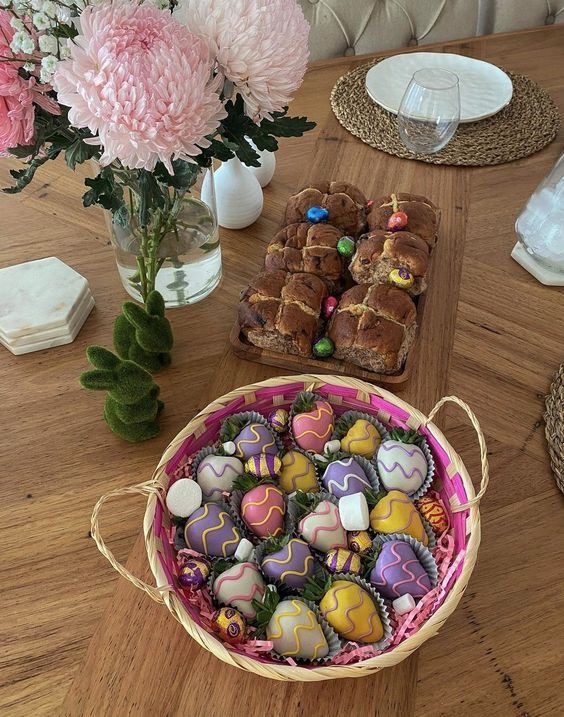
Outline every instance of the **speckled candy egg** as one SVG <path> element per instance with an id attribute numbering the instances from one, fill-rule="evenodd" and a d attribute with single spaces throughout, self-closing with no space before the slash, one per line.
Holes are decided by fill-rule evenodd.
<path id="1" fill-rule="evenodd" d="M 428 537 L 419 514 L 412 502 L 406 494 L 397 490 L 392 490 L 377 503 L 370 513 L 370 520 L 371 528 L 376 532 L 389 534 L 396 533 L 410 535 L 424 544 L 428 546 Z"/>
<path id="2" fill-rule="evenodd" d="M 208 577 L 210 570 L 209 562 L 201 558 L 194 557 L 189 559 L 180 569 L 178 579 L 180 584 L 183 588 L 198 589 L 204 585 Z"/>
<path id="3" fill-rule="evenodd" d="M 191 515 L 184 528 L 184 536 L 187 546 L 191 549 L 203 554 L 215 557 L 227 557 L 233 555 L 241 538 L 241 536 L 230 515 L 214 503 L 207 503 Z"/>
<path id="4" fill-rule="evenodd" d="M 298 526 L 298 531 L 310 546 L 319 551 L 325 553 L 334 548 L 344 548 L 347 544 L 347 538 L 346 533 L 340 521 L 339 508 L 328 500 L 322 500 L 313 511 L 302 518 Z"/>
<path id="5" fill-rule="evenodd" d="M 235 456 L 244 460 L 248 460 L 251 456 L 263 453 L 276 454 L 278 451 L 273 434 L 269 428 L 262 424 L 258 423 L 251 423 L 242 429 L 233 442 L 234 442 L 236 447 Z"/>
<path id="6" fill-rule="evenodd" d="M 268 420 L 276 432 L 282 433 L 286 431 L 288 427 L 288 412 L 284 409 L 277 409 L 269 414 Z"/>
<path id="7" fill-rule="evenodd" d="M 285 503 L 282 491 L 277 487 L 270 484 L 261 484 L 247 492 L 242 498 L 240 511 L 241 517 L 250 530 L 256 535 L 261 538 L 280 535 L 283 530 L 285 510 Z"/>
<path id="8" fill-rule="evenodd" d="M 290 493 L 300 490 L 306 492 L 319 492 L 319 486 L 317 480 L 315 467 L 312 461 L 308 457 L 296 450 L 290 450 L 282 457 L 279 478 L 279 485 L 286 493 Z"/>
<path id="9" fill-rule="evenodd" d="M 246 462 L 244 467 L 246 472 L 254 476 L 262 478 L 276 477 L 281 467 L 281 461 L 276 455 L 270 454 L 261 454 L 252 456 Z"/>
<path id="10" fill-rule="evenodd" d="M 327 401 L 321 400 L 315 401 L 313 410 L 294 415 L 292 421 L 292 429 L 294 438 L 298 446 L 304 450 L 322 454 L 325 444 L 330 438 L 333 431 L 334 423 L 334 414 L 331 406 Z"/>
<path id="11" fill-rule="evenodd" d="M 281 655 L 289 657 L 313 660 L 324 658 L 329 652 L 329 648 L 326 638 L 314 612 L 303 601 L 296 599 L 281 601 L 277 606 L 267 626 L 266 633 L 267 639 L 273 643 L 274 650 Z"/>
<path id="12" fill-rule="evenodd" d="M 445 510 L 440 501 L 430 496 L 424 496 L 415 502 L 420 513 L 427 521 L 437 536 L 448 530 L 449 524 L 449 520 Z"/>
<path id="13" fill-rule="evenodd" d="M 213 592 L 219 603 L 236 608 L 246 619 L 251 620 L 256 617 L 256 611 L 252 603 L 253 599 L 261 601 L 265 591 L 265 584 L 263 578 L 255 564 L 248 562 L 237 563 L 237 564 L 218 575 L 213 584 Z"/>
<path id="14" fill-rule="evenodd" d="M 294 538 L 279 550 L 265 556 L 261 564 L 261 570 L 267 577 L 292 589 L 301 589 L 309 578 L 314 575 L 314 558 L 307 543 L 302 540 Z"/>
<path id="15" fill-rule="evenodd" d="M 360 574 L 362 567 L 360 556 L 358 554 L 346 549 L 339 548 L 331 550 L 327 553 L 324 563 L 330 572 L 335 573 L 347 573 Z"/>
<path id="16" fill-rule="evenodd" d="M 246 624 L 242 615 L 236 609 L 229 607 L 222 607 L 211 616 L 211 625 L 213 632 L 223 640 L 229 643 L 234 644 L 240 643 L 246 639 Z"/>
<path id="17" fill-rule="evenodd" d="M 365 419 L 357 419 L 341 440 L 341 448 L 348 453 L 360 455 L 368 459 L 373 458 L 381 442 L 381 438 L 380 434 L 374 425 Z"/>
<path id="18" fill-rule="evenodd" d="M 423 451 L 416 444 L 408 444 L 393 440 L 389 440 L 382 443 L 377 454 L 377 463 L 378 471 L 382 484 L 388 490 L 399 490 L 409 495 L 415 493 L 422 485 L 427 475 L 428 465 Z"/>
<path id="19" fill-rule="evenodd" d="M 204 502 L 218 502 L 222 500 L 222 493 L 231 491 L 234 480 L 243 473 L 244 469 L 242 462 L 238 459 L 232 456 L 227 456 L 209 455 L 202 459 L 197 470 L 196 479 L 202 490 L 203 498 Z"/>
<path id="20" fill-rule="evenodd" d="M 431 588 L 429 576 L 410 545 L 404 541 L 392 541 L 383 543 L 381 551 L 370 574 L 370 582 L 383 596 L 392 600 L 405 594 L 409 594 L 416 599 L 423 597 Z"/>
<path id="21" fill-rule="evenodd" d="M 343 580 L 336 580 L 321 600 L 319 606 L 321 612 L 327 621 L 339 635 L 346 639 L 358 642 L 369 643 L 377 642 L 382 638 L 384 633 L 378 610 L 371 595 L 356 583 Z"/>
<path id="22" fill-rule="evenodd" d="M 328 492 L 339 498 L 357 493 L 362 493 L 371 487 L 370 481 L 362 468 L 352 456 L 347 458 L 335 461 L 328 465 L 323 475 L 322 480 L 323 484 Z"/>
<path id="23" fill-rule="evenodd" d="M 363 554 L 369 552 L 372 548 L 372 539 L 370 535 L 367 531 L 352 531 L 348 533 L 348 545 L 349 549 L 356 553 Z"/>

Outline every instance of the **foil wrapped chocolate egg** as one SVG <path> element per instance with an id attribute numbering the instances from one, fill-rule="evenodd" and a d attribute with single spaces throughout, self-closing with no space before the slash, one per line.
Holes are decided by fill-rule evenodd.
<path id="1" fill-rule="evenodd" d="M 332 340 L 328 337 L 324 336 L 313 343 L 312 349 L 314 356 L 318 358 L 328 358 L 333 355 L 335 350 L 335 346 Z"/>
<path id="2" fill-rule="evenodd" d="M 198 589 L 204 585 L 209 575 L 210 569 L 210 565 L 208 561 L 202 558 L 198 558 L 194 557 L 189 559 L 180 570 L 178 578 L 180 584 L 183 588 Z"/>
<path id="3" fill-rule="evenodd" d="M 360 574 L 362 567 L 360 555 L 346 549 L 341 548 L 330 550 L 327 554 L 324 563 L 330 572 L 335 573 L 345 573 Z"/>
<path id="4" fill-rule="evenodd" d="M 440 501 L 430 496 L 424 496 L 416 501 L 416 505 L 422 515 L 430 525 L 436 535 L 438 536 L 445 532 L 449 526 L 449 520 L 444 508 Z"/>
<path id="5" fill-rule="evenodd" d="M 329 212 L 326 208 L 319 206 L 312 206 L 307 210 L 306 217 L 308 221 L 314 224 L 327 221 L 329 217 Z"/>
<path id="6" fill-rule="evenodd" d="M 349 236 L 343 236 L 338 240 L 337 245 L 337 250 L 340 255 L 346 258 L 352 257 L 355 252 L 356 246 L 355 242 L 353 238 Z"/>
<path id="7" fill-rule="evenodd" d="M 246 636 L 246 624 L 242 615 L 236 609 L 229 607 L 222 607 L 213 614 L 211 618 L 211 625 L 213 632 L 223 640 L 231 644 L 236 644 L 245 640 Z"/>
<path id="8" fill-rule="evenodd" d="M 350 531 L 347 536 L 347 540 L 349 549 L 354 552 L 362 555 L 370 551 L 372 547 L 372 540 L 369 533 L 366 531 Z"/>
<path id="9" fill-rule="evenodd" d="M 281 467 L 281 460 L 276 455 L 270 454 L 263 454 L 259 455 L 255 455 L 248 459 L 244 466 L 245 471 L 250 474 L 257 477 L 262 478 L 276 477 L 280 471 Z"/>
<path id="10" fill-rule="evenodd" d="M 325 319 L 329 319 L 334 312 L 338 305 L 338 299 L 334 296 L 329 296 L 324 299 L 322 306 L 322 314 Z"/>
<path id="11" fill-rule="evenodd" d="M 414 276 L 407 268 L 402 267 L 400 268 L 391 270 L 389 273 L 388 278 L 391 284 L 403 289 L 407 289 L 412 287 L 414 283 Z"/>
<path id="12" fill-rule="evenodd" d="M 286 431 L 288 426 L 288 419 L 289 415 L 287 410 L 279 408 L 271 412 L 268 418 L 269 421 L 274 430 L 279 433 L 282 433 Z"/>

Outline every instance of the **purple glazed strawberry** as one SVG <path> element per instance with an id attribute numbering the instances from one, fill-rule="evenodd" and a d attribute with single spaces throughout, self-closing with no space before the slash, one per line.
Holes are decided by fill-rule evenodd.
<path id="1" fill-rule="evenodd" d="M 328 492 L 339 498 L 357 493 L 362 493 L 367 489 L 372 488 L 370 482 L 363 469 L 353 457 L 349 457 L 344 459 L 333 461 L 327 466 L 322 479 L 323 484 Z"/>
<path id="2" fill-rule="evenodd" d="M 191 515 L 184 528 L 184 537 L 188 548 L 203 554 L 215 557 L 227 557 L 233 555 L 241 539 L 241 536 L 230 515 L 215 503 L 206 503 Z"/>
<path id="3" fill-rule="evenodd" d="M 314 558 L 307 543 L 302 540 L 294 538 L 278 549 L 266 555 L 261 562 L 261 569 L 264 575 L 274 581 L 279 582 L 292 589 L 301 589 L 314 573 Z"/>
<path id="4" fill-rule="evenodd" d="M 416 599 L 423 597 L 431 588 L 429 576 L 410 545 L 404 541 L 392 541 L 383 543 L 382 549 L 370 574 L 370 582 L 383 596 L 393 600 L 405 594 L 409 594 Z"/>
<path id="5" fill-rule="evenodd" d="M 253 456 L 263 453 L 272 454 L 277 454 L 278 450 L 271 430 L 262 424 L 258 423 L 251 423 L 243 428 L 233 440 L 236 447 L 235 456 L 246 461 Z"/>

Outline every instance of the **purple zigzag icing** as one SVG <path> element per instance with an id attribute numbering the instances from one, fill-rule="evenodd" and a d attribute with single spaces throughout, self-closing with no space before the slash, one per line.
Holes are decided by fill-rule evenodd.
<path id="1" fill-rule="evenodd" d="M 399 449 L 411 457 L 415 454 L 420 451 L 419 447 L 414 444 L 411 450 L 406 447 L 406 445 L 399 442 L 394 443 L 390 445 L 391 441 L 385 441 L 380 447 L 382 450 L 387 451 L 397 449 Z"/>
<path id="2" fill-rule="evenodd" d="M 385 470 L 389 472 L 399 469 L 403 475 L 407 479 L 412 479 L 415 473 L 420 477 L 422 481 L 425 476 L 421 470 L 415 466 L 408 474 L 402 464 L 395 461 L 391 466 L 387 466 L 382 459 L 378 459 L 377 464 Z"/>

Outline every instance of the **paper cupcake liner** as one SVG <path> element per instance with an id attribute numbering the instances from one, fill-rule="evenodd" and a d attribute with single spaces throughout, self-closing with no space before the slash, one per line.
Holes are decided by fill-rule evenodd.
<path id="1" fill-rule="evenodd" d="M 435 476 L 435 463 L 429 446 L 426 440 L 424 438 L 420 445 L 416 444 L 422 451 L 426 459 L 428 468 L 426 477 L 424 481 L 417 491 L 409 495 L 410 500 L 416 500 L 423 496 L 429 489 Z M 377 455 L 373 460 L 378 472 L 377 459 Z M 384 487 L 383 490 L 389 490 Z M 380 481 L 382 482 L 381 476 Z"/>
<path id="2" fill-rule="evenodd" d="M 344 573 L 338 573 L 333 576 L 333 580 L 343 580 L 355 583 L 361 587 L 369 593 L 373 599 L 377 607 L 384 631 L 383 637 L 378 641 L 374 643 L 361 643 L 364 644 L 370 644 L 375 645 L 376 649 L 383 650 L 387 648 L 392 635 L 392 627 L 388 611 L 383 598 L 375 589 L 375 588 L 362 577 Z M 356 642 L 353 640 L 347 640 L 346 638 L 340 637 L 343 645 L 349 642 Z"/>
<path id="3" fill-rule="evenodd" d="M 262 561 L 265 557 L 266 541 L 262 541 L 255 549 L 255 560 L 264 579 L 268 584 L 275 585 L 280 594 L 287 595 L 291 593 L 295 593 L 296 588 L 292 588 L 285 585 L 278 580 L 274 580 L 262 572 L 261 566 Z M 324 571 L 323 567 L 319 561 L 317 553 L 309 545 L 314 561 L 314 569 L 313 578 L 322 578 L 324 574 Z"/>
<path id="4" fill-rule="evenodd" d="M 216 444 L 205 446 L 195 453 L 192 461 L 192 465 L 193 477 L 195 481 L 197 477 L 197 471 L 200 464 L 204 458 L 210 455 L 218 455 L 217 451 L 219 450 L 220 444 L 216 442 Z"/>
<path id="5" fill-rule="evenodd" d="M 286 514 L 288 519 L 287 522 L 288 532 L 297 535 L 297 530 L 298 524 L 301 519 L 299 507 L 291 497 L 287 500 L 287 507 Z M 338 499 L 333 495 L 327 492 L 322 488 L 319 493 L 306 493 L 306 497 L 315 499 L 316 501 L 314 508 L 323 500 L 328 500 L 338 507 Z"/>
<path id="6" fill-rule="evenodd" d="M 337 420 L 335 424 L 335 428 L 331 438 L 341 440 L 343 437 L 357 420 L 362 419 L 366 420 L 374 426 L 379 433 L 382 441 L 389 439 L 389 433 L 387 427 L 372 415 L 356 411 L 350 410 L 342 414 Z M 373 456 L 371 461 L 375 461 L 377 457 Z"/>
<path id="7" fill-rule="evenodd" d="M 363 470 L 370 483 L 370 486 L 373 491 L 377 493 L 382 489 L 378 473 L 373 463 L 362 456 L 355 454 L 349 454 L 344 452 L 340 452 L 337 454 L 337 460 L 352 458 L 358 463 Z M 323 483 L 323 472 L 320 477 L 321 490 L 327 492 L 327 490 Z"/>
<path id="8" fill-rule="evenodd" d="M 425 518 L 419 513 L 425 531 L 428 537 L 428 546 L 425 546 L 430 550 L 434 549 L 436 545 L 436 537 L 434 532 L 431 526 Z"/>
<path id="9" fill-rule="evenodd" d="M 231 415 L 228 419 L 237 419 L 241 421 L 241 431 L 248 425 L 251 423 L 259 423 L 266 427 L 273 436 L 278 452 L 282 451 L 284 447 L 283 441 L 279 434 L 276 433 L 266 418 L 261 414 L 255 411 L 251 411 L 249 412 L 242 412 Z M 223 424 L 222 424 L 219 435 L 220 444 L 232 440 L 226 435 Z"/>
<path id="10" fill-rule="evenodd" d="M 432 588 L 436 587 L 438 580 L 438 570 L 436 562 L 430 550 L 419 541 L 411 536 L 406 534 L 393 533 L 395 534 L 380 534 L 374 538 L 373 543 L 375 549 L 386 542 L 399 541 L 407 542 L 413 550 L 419 561 L 425 569 L 430 580 Z"/>
<path id="11" fill-rule="evenodd" d="M 315 462 L 312 458 L 312 454 L 304 450 L 298 446 L 293 443 L 288 449 L 284 449 L 283 453 L 281 457 L 287 453 L 291 450 L 301 454 L 311 461 L 314 467 L 317 485 L 319 486 L 320 491 L 322 491 L 323 487 L 321 483 L 321 472 L 319 468 Z M 280 480 L 280 474 L 279 472 L 275 480 Z M 293 494 L 293 493 L 288 494 L 283 491 L 287 497 Z"/>
<path id="12" fill-rule="evenodd" d="M 327 656 L 315 660 L 311 660 L 303 658 L 289 658 L 279 654 L 273 650 L 269 653 L 272 658 L 279 661 L 287 662 L 291 661 L 301 664 L 324 664 L 329 662 L 342 650 L 342 641 L 320 612 L 318 606 L 313 602 L 309 601 L 298 595 L 292 594 L 281 599 L 286 600 L 298 600 L 306 604 L 314 613 L 321 627 L 328 645 L 329 649 Z"/>
<path id="13" fill-rule="evenodd" d="M 289 410 L 288 429 L 288 434 L 291 440 L 292 446 L 301 450 L 311 457 L 314 453 L 310 451 L 304 451 L 297 443 L 293 431 L 293 418 L 296 414 L 294 407 L 295 402 L 298 397 L 296 397 Z M 327 398 L 317 393 L 309 391 L 301 391 L 298 396 L 306 395 L 311 396 L 317 401 L 323 401 L 329 403 Z M 334 416 L 334 421 L 336 421 L 338 417 Z"/>
<path id="14" fill-rule="evenodd" d="M 242 531 L 243 536 L 250 540 L 255 547 L 259 545 L 268 538 L 261 538 L 253 533 L 245 523 L 241 516 L 241 502 L 246 492 L 239 490 L 234 490 L 229 497 L 228 505 L 238 528 Z M 287 517 L 288 511 L 288 500 L 286 494 L 282 491 L 284 497 L 286 510 L 284 518 L 283 535 L 287 532 L 286 528 L 288 523 Z"/>

